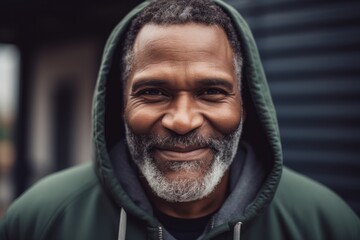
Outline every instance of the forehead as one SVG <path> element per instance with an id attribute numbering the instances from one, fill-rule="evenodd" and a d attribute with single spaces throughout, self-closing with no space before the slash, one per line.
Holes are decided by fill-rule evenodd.
<path id="1" fill-rule="evenodd" d="M 138 66 L 145 62 L 148 63 L 166 60 L 187 61 L 203 61 L 207 59 L 212 60 L 217 59 L 225 64 L 229 64 L 232 66 L 233 53 L 226 35 L 223 29 L 216 25 L 208 25 L 192 23 L 188 23 L 186 24 L 160 25 L 152 24 L 146 24 L 140 31 L 134 43 L 135 63 Z"/>

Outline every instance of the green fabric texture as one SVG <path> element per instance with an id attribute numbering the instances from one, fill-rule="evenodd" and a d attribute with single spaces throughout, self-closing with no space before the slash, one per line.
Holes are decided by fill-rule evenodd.
<path id="1" fill-rule="evenodd" d="M 118 239 L 119 218 L 121 207 L 127 212 L 126 239 L 161 239 L 158 220 L 137 206 L 122 188 L 116 176 L 109 157 L 109 140 L 106 134 L 107 125 L 106 114 L 109 110 L 107 102 L 108 85 L 112 72 L 117 65 L 116 59 L 122 38 L 132 18 L 149 3 L 144 2 L 127 15 L 114 29 L 106 44 L 99 73 L 93 101 L 93 161 L 49 176 L 38 182 L 12 204 L 0 224 L 0 240 L 7 240 L 43 240 L 48 239 L 55 240 L 82 239 L 86 240 L 105 239 Z M 228 220 L 228 222 L 209 231 L 203 239 L 233 239 L 235 223 L 242 222 L 241 240 L 262 239 L 327 239 L 360 239 L 360 223 L 358 218 L 342 200 L 325 187 L 288 169 L 283 167 L 280 137 L 275 110 L 255 42 L 248 26 L 238 12 L 226 3 L 216 0 L 215 2 L 231 17 L 238 32 L 244 58 L 243 87 L 244 106 L 247 111 L 244 136 L 245 140 L 253 146 L 255 152 L 267 168 L 266 178 L 256 198 L 242 215 Z M 118 138 L 124 138 L 120 132 Z M 120 120 L 119 125 L 124 124 Z"/>

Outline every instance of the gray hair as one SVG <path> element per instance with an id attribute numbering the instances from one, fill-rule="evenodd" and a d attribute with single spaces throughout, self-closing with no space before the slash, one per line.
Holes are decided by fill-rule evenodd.
<path id="1" fill-rule="evenodd" d="M 234 71 L 240 87 L 241 80 L 242 58 L 240 43 L 233 25 L 230 19 L 222 9 L 210 0 L 152 0 L 148 6 L 143 9 L 133 20 L 127 33 L 122 50 L 122 77 L 124 84 L 127 82 L 133 67 L 134 54 L 133 46 L 137 35 L 143 26 L 150 23 L 160 25 L 184 24 L 189 23 L 198 23 L 210 26 L 212 25 L 221 27 L 225 32 L 226 34 L 234 54 Z"/>

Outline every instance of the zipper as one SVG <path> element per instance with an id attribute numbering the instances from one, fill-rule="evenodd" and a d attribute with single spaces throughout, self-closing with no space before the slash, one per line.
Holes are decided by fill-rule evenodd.
<path id="1" fill-rule="evenodd" d="M 240 236 L 241 230 L 242 222 L 239 222 L 235 224 L 234 229 L 234 234 L 233 239 L 236 240 L 240 240 Z"/>
<path id="2" fill-rule="evenodd" d="M 236 240 L 240 240 L 240 235 L 242 223 L 243 222 L 239 222 L 235 224 L 234 229 L 234 238 L 232 239 Z M 158 229 L 158 234 L 159 240 L 163 240 L 163 230 L 161 226 L 159 226 Z M 214 218 L 213 216 L 211 220 L 210 226 L 211 230 L 214 226 Z"/>
<path id="3" fill-rule="evenodd" d="M 214 216 L 212 216 L 210 222 L 210 229 L 213 229 L 214 227 L 214 220 L 215 222 Z"/>
<path id="4" fill-rule="evenodd" d="M 158 227 L 158 232 L 159 240 L 163 240 L 163 230 L 161 226 Z"/>

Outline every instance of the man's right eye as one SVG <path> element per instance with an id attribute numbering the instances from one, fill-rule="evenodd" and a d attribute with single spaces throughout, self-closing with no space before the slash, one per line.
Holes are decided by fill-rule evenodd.
<path id="1" fill-rule="evenodd" d="M 141 99 L 148 102 L 157 102 L 162 101 L 168 99 L 168 97 L 169 95 L 164 91 L 160 89 L 156 88 L 146 88 L 148 89 L 143 89 L 138 91 L 134 93 L 134 96 L 139 99 Z"/>
<path id="2" fill-rule="evenodd" d="M 160 95 L 164 95 L 164 93 L 158 89 L 146 89 L 141 91 L 137 94 L 142 95 L 150 95 L 155 96 Z"/>

